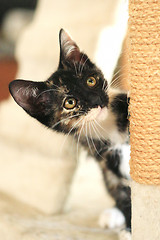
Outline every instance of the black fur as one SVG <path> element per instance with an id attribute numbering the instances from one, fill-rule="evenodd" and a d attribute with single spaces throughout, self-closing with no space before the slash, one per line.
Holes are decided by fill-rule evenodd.
<path id="1" fill-rule="evenodd" d="M 119 169 L 120 162 L 121 160 L 121 154 L 120 150 L 116 150 L 118 149 L 114 150 L 111 150 L 107 152 L 107 157 L 106 155 L 107 160 L 106 165 L 107 163 L 107 168 L 108 168 L 119 177 L 122 177 L 122 175 Z"/>
<path id="2" fill-rule="evenodd" d="M 116 114 L 117 118 L 117 125 L 120 132 L 124 132 L 128 126 L 129 125 L 128 114 L 128 100 L 127 95 L 122 93 L 123 94 L 118 94 L 114 99 L 111 104 L 112 111 Z"/>

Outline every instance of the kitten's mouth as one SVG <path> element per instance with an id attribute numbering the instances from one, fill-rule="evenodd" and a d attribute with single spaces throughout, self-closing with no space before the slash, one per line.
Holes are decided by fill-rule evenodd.
<path id="1" fill-rule="evenodd" d="M 103 107 L 102 109 L 100 106 L 100 111 L 97 117 L 97 120 L 103 121 L 107 118 L 108 114 L 108 110 L 107 107 Z"/>
<path id="2" fill-rule="evenodd" d="M 108 113 L 108 111 L 107 107 L 100 108 L 102 107 L 98 106 L 97 108 L 91 109 L 87 115 L 85 117 L 85 122 L 88 122 L 96 120 L 100 121 L 104 121 L 107 117 Z"/>

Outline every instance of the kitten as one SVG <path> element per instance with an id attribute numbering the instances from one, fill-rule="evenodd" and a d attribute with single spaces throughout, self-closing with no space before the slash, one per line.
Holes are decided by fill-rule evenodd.
<path id="1" fill-rule="evenodd" d="M 72 135 L 87 149 L 89 154 L 95 157 L 101 168 L 107 189 L 115 201 L 117 211 L 117 207 L 122 218 L 125 217 L 127 229 L 131 227 L 131 209 L 130 188 L 125 178 L 129 178 L 128 155 L 127 159 L 123 152 L 125 149 L 129 149 L 128 116 L 128 101 L 127 94 L 119 91 L 115 89 L 111 89 L 104 78 L 103 74 L 89 58 L 85 53 L 81 52 L 77 45 L 62 28 L 59 35 L 60 47 L 60 56 L 59 65 L 56 71 L 49 77 L 47 81 L 41 82 L 37 82 L 21 80 L 12 81 L 9 86 L 10 92 L 14 99 L 28 114 L 36 119 L 46 126 L 56 131 Z M 102 221 L 103 216 L 101 219 L 101 225 L 107 225 L 106 220 Z M 125 165 L 127 170 L 124 169 Z"/>

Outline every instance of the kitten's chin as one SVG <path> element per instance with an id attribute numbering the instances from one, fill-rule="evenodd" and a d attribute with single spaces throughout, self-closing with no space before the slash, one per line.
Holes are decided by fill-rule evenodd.
<path id="1" fill-rule="evenodd" d="M 99 108 L 99 113 L 97 114 L 96 119 L 97 120 L 100 122 L 101 122 L 105 120 L 106 120 L 106 119 L 108 116 L 108 111 L 107 107 L 103 107 L 102 109 L 99 105 L 98 110 Z"/>

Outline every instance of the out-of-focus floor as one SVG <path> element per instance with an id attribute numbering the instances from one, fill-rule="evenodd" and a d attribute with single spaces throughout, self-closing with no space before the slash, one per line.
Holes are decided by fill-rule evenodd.
<path id="1" fill-rule="evenodd" d="M 6 240 L 54 240 L 119 240 L 117 235 L 114 231 L 100 229 L 97 225 L 95 216 L 86 217 L 86 213 L 75 211 L 66 214 L 55 216 L 45 216 L 39 213 L 25 205 L 21 203 L 21 204 L 13 200 L 2 194 L 0 194 L 0 227 L 1 239 Z"/>

